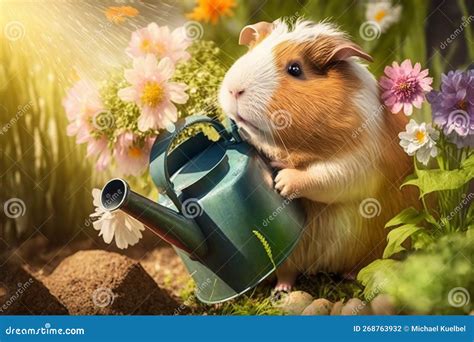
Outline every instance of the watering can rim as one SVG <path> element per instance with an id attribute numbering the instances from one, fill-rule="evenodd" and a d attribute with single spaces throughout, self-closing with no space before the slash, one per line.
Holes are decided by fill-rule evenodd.
<path id="1" fill-rule="evenodd" d="M 126 200 L 127 200 L 129 189 L 128 183 L 123 179 L 119 177 L 115 177 L 110 179 L 105 183 L 100 192 L 100 204 L 104 210 L 105 209 L 111 211 L 119 210 Z M 111 184 L 113 182 L 115 182 L 118 181 L 123 184 L 123 189 L 124 193 L 119 203 L 116 204 L 112 207 L 104 205 L 103 196 L 105 188 Z"/>

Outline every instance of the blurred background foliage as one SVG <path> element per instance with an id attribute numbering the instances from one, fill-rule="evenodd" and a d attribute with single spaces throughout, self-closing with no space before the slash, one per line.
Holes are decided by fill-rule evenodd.
<path id="1" fill-rule="evenodd" d="M 108 21 L 104 14 L 108 7 L 119 5 L 114 1 L 88 1 L 80 2 L 26 1 L 2 0 L 0 7 L 0 127 L 9 127 L 0 137 L 0 204 L 11 198 L 21 198 L 26 204 L 25 215 L 15 219 L 0 214 L 0 248 L 4 250 L 8 246 L 13 246 L 35 234 L 44 234 L 51 242 L 66 243 L 75 235 L 95 236 L 87 215 L 92 211 L 91 188 L 100 186 L 109 175 L 96 173 L 91 162 L 85 158 L 84 147 L 76 145 L 73 139 L 65 135 L 67 122 L 61 102 L 67 88 L 79 78 L 85 77 L 101 81 L 110 69 L 124 64 L 124 50 L 132 31 L 155 20 L 159 25 L 179 26 L 189 20 L 186 16 L 197 5 L 195 0 L 175 1 L 121 1 L 120 5 L 125 4 L 137 8 L 140 14 L 119 24 Z M 203 23 L 203 39 L 213 40 L 222 51 L 222 66 L 228 68 L 233 60 L 245 52 L 247 48 L 237 45 L 239 31 L 243 26 L 263 20 L 271 21 L 283 16 L 293 18 L 303 16 L 314 21 L 330 19 L 351 35 L 353 39 L 372 55 L 375 61 L 369 68 L 379 77 L 387 64 L 409 58 L 429 68 L 438 87 L 441 72 L 457 68 L 464 68 L 474 60 L 471 24 L 445 48 L 440 46 L 473 12 L 474 3 L 461 0 L 454 1 L 428 0 L 411 1 L 405 0 L 392 2 L 402 6 L 402 18 L 377 39 L 370 41 L 363 40 L 359 31 L 364 20 L 367 0 L 310 0 L 288 1 L 235 0 L 232 14 L 219 19 L 217 23 Z M 20 24 L 20 38 L 13 40 L 6 36 L 6 27 L 13 22 Z M 415 113 L 419 117 L 429 117 L 426 111 Z"/>

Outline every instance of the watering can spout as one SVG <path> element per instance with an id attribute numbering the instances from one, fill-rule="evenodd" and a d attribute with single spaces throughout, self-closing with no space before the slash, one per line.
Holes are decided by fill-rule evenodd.
<path id="1" fill-rule="evenodd" d="M 203 235 L 198 225 L 192 220 L 187 218 L 173 210 L 160 205 L 150 200 L 131 190 L 127 182 L 121 179 L 117 178 L 109 181 L 102 190 L 101 195 L 101 203 L 104 209 L 111 211 L 120 209 L 141 222 L 164 240 L 194 256 L 194 257 L 204 257 L 207 251 L 207 246 Z"/>

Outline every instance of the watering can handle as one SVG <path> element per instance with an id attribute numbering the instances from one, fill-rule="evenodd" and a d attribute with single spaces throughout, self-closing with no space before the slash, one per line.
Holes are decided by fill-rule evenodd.
<path id="1" fill-rule="evenodd" d="M 185 129 L 191 126 L 202 123 L 209 124 L 214 127 L 219 135 L 226 141 L 231 141 L 232 137 L 223 125 L 219 122 L 206 116 L 189 116 L 176 122 L 174 127 L 175 129 L 171 132 L 167 130 L 158 135 L 153 146 L 150 157 L 150 173 L 156 185 L 160 191 L 165 193 L 171 200 L 180 212 L 182 205 L 176 194 L 173 183 L 171 182 L 169 172 L 168 157 L 172 143 Z M 157 168 L 152 166 L 152 164 L 160 166 Z"/>

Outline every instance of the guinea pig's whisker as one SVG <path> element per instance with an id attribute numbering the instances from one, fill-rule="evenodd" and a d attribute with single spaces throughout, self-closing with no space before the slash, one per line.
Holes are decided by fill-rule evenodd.
<path id="1" fill-rule="evenodd" d="M 284 141 L 281 136 L 279 132 L 278 133 L 278 129 L 275 129 L 275 131 L 279 138 L 286 152 L 287 156 L 291 156 L 290 155 L 289 151 L 284 142 Z M 294 167 L 293 163 L 291 166 Z"/>

